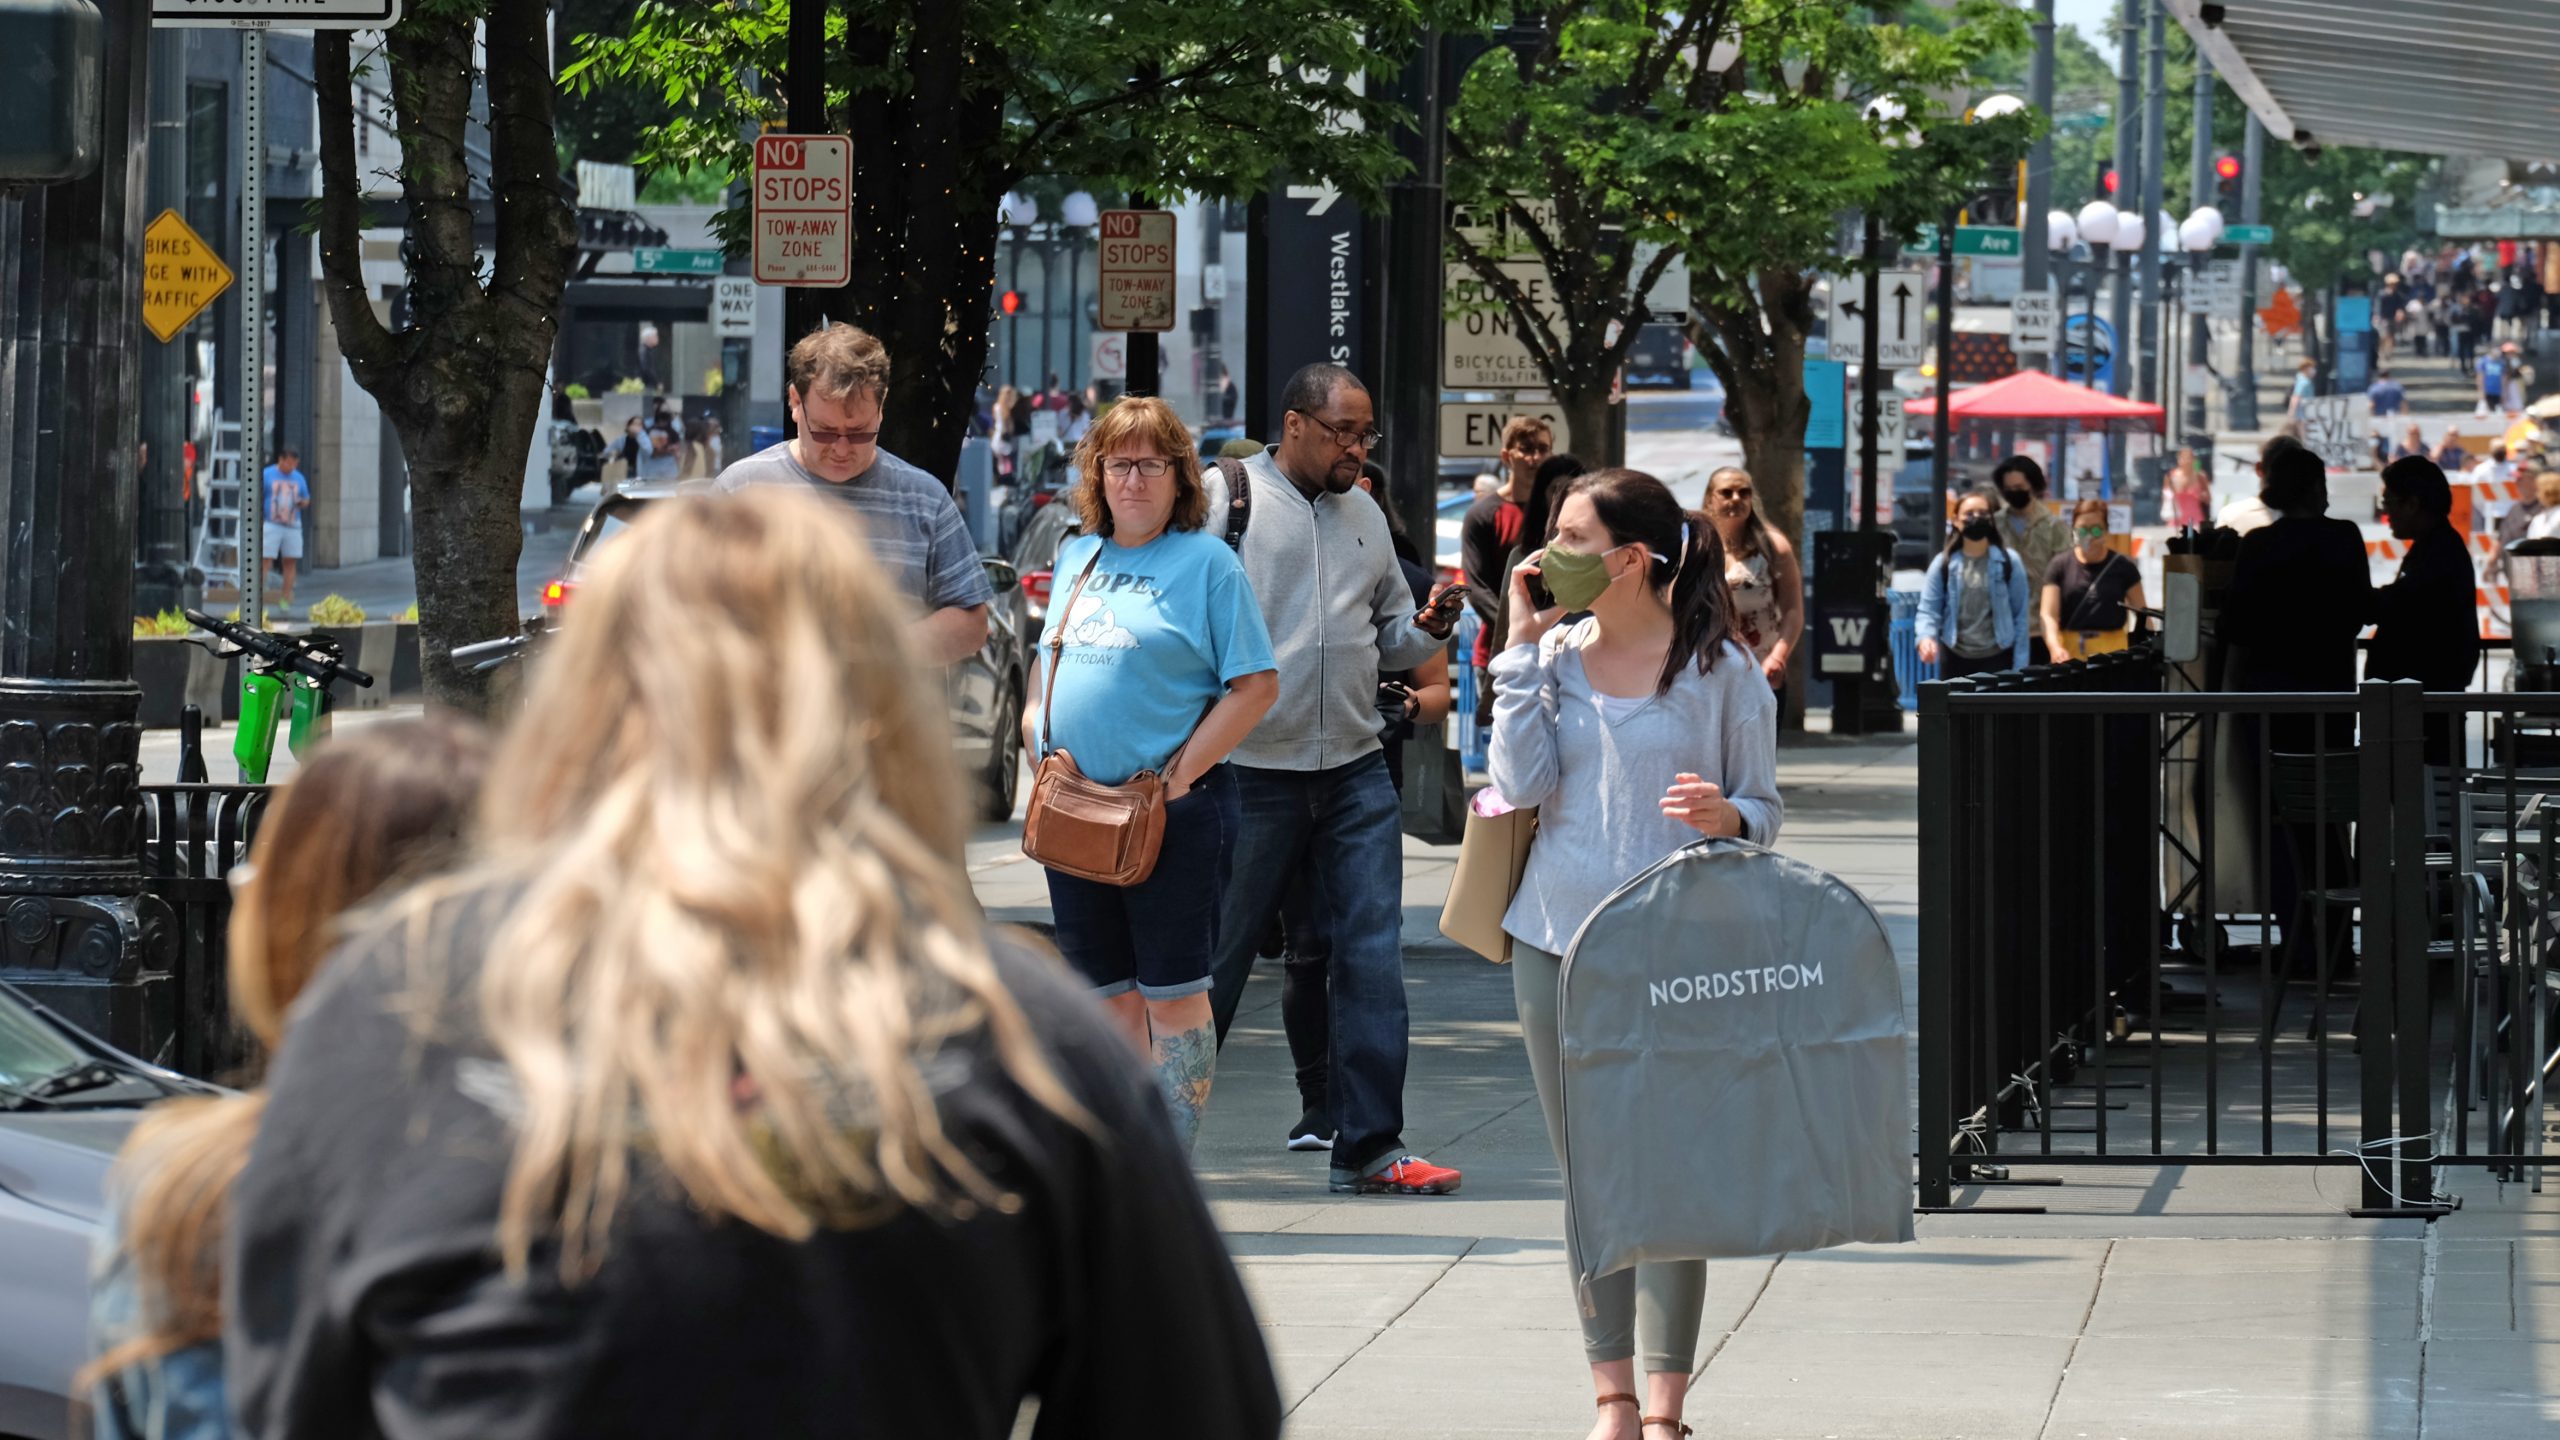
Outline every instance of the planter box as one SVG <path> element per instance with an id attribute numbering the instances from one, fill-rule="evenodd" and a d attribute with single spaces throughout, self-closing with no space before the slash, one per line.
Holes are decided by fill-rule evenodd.
<path id="1" fill-rule="evenodd" d="M 174 728 L 180 724 L 184 707 L 191 703 L 199 706 L 209 722 L 237 718 L 237 663 L 216 658 L 200 647 L 174 637 L 135 637 L 134 642 L 134 676 L 142 692 L 138 722 L 147 728 Z"/>

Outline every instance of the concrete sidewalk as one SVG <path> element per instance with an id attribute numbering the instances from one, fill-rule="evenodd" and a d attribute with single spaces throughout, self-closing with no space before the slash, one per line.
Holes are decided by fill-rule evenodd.
<path id="1" fill-rule="evenodd" d="M 2560 1203 L 2464 1175 L 2468 1208 L 2438 1225 L 2352 1220 L 2353 1171 L 2165 1169 L 2067 1170 L 2063 1188 L 2033 1192 L 2054 1214 L 1924 1216 L 1918 1243 L 1713 1264 L 1689 1421 L 1706 1437 L 2017 1437 L 2522 1437 L 2560 1430 Z M 1298 1440 L 1584 1435 L 1594 1415 L 1563 1258 L 1559 1183 L 1518 1038 L 1507 973 L 1441 941 L 1434 922 L 1455 849 L 1408 843 L 1406 933 L 1413 1026 L 1407 1138 L 1417 1151 L 1468 1173 L 1456 1197 L 1338 1198 L 1325 1190 L 1325 1156 L 1287 1153 L 1280 1143 L 1299 1109 L 1277 1011 L 1276 965 L 1258 971 L 1225 1054 L 1198 1156 L 1200 1174 L 1263 1317 Z M 1781 751 L 1787 850 L 1851 880 L 1878 905 L 1910 975 L 1916 939 L 1916 749 L 1906 740 L 1850 742 L 1815 736 Z M 999 918 L 1045 920 L 1045 887 L 1007 829 L 988 827 L 970 849 L 979 894 Z M 1970 1190 L 1968 1202 L 2016 1204 L 2019 1191 Z"/>

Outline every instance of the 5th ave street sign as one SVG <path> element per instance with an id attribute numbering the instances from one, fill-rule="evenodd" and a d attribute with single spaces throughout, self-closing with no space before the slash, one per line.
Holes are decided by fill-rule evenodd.
<path id="1" fill-rule="evenodd" d="M 2231 224 L 2225 226 L 2221 238 L 2221 243 L 2232 245 L 2271 245 L 2275 238 L 2274 226 L 2261 224 Z"/>
<path id="2" fill-rule="evenodd" d="M 1999 258 L 2018 258 L 2022 253 L 2021 232 L 2015 227 L 1977 226 L 1958 226 L 1953 253 L 1958 257 Z M 1929 255 L 1935 253 L 1939 242 L 1938 226 L 1924 225 L 1903 247 L 1905 255 Z"/>
<path id="3" fill-rule="evenodd" d="M 725 251 L 658 247 L 636 247 L 632 252 L 634 272 L 642 274 L 719 275 L 725 267 Z"/>

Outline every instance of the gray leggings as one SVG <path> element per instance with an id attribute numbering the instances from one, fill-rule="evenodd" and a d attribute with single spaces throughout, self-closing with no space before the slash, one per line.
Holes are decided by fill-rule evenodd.
<path id="1" fill-rule="evenodd" d="M 1640 1359 L 1643 1372 L 1689 1374 L 1694 1366 L 1706 1285 L 1705 1261 L 1642 1263 L 1595 1280 L 1589 1289 L 1593 1312 L 1581 1318 L 1587 1359 L 1596 1364 L 1635 1357 L 1638 1331 L 1650 1340 Z M 1514 941 L 1511 967 L 1517 1011 L 1552 1147 L 1561 1156 L 1563 1148 L 1559 1104 L 1560 1049 L 1557 1032 L 1560 957 Z M 1566 1233 L 1573 1232 L 1569 1197 Z"/>

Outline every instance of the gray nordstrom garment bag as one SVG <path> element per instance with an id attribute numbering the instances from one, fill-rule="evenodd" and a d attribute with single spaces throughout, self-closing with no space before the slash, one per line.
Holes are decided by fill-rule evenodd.
<path id="1" fill-rule="evenodd" d="M 1565 1176 L 1572 1200 L 1574 1261 L 1580 1284 L 1640 1262 L 1756 1256 L 1857 1243 L 1913 1240 L 1912 1126 L 1902 989 L 1889 939 L 1873 910 L 1853 888 L 1815 867 L 1742 840 L 1702 839 L 1680 849 L 1618 888 L 1579 929 L 1561 966 L 1559 1007 Z"/>

